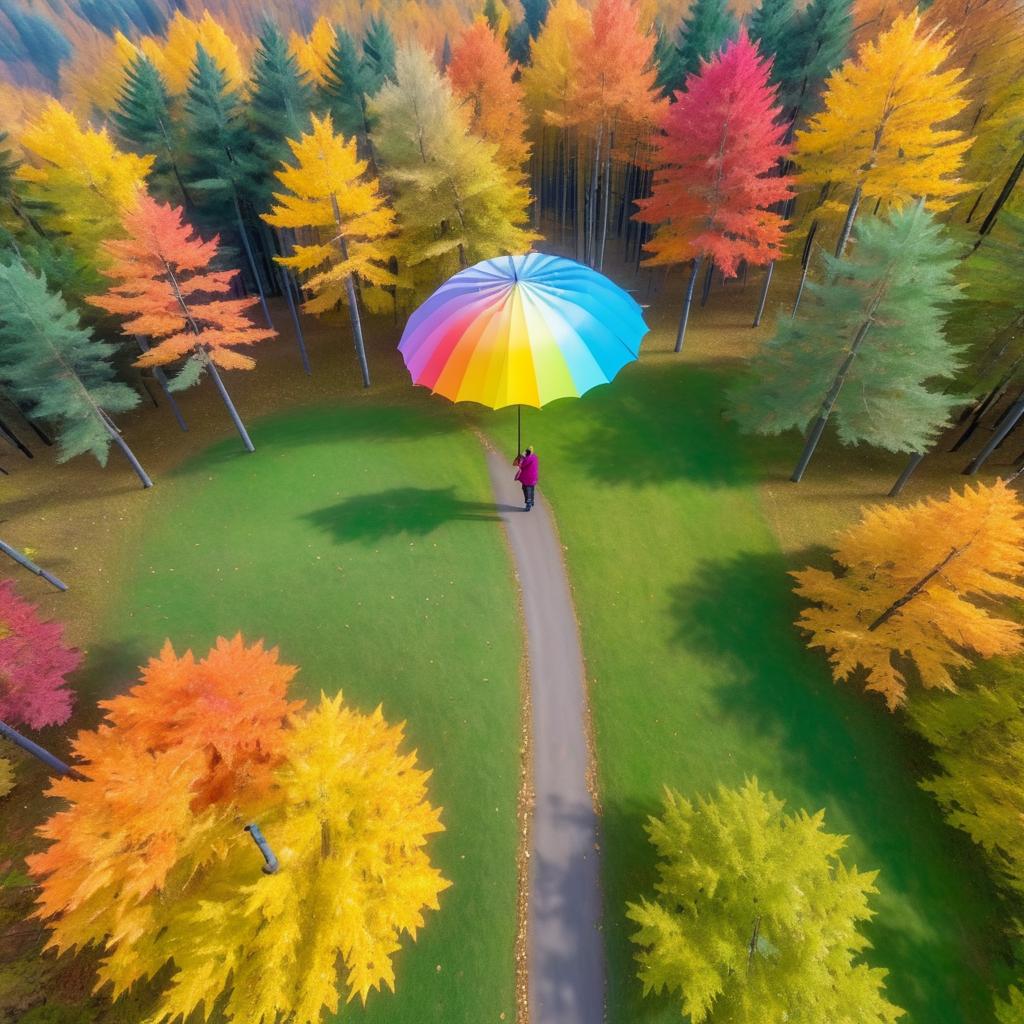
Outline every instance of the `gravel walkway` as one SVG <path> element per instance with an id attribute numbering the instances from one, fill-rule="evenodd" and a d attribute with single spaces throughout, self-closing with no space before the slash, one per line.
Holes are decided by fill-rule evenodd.
<path id="1" fill-rule="evenodd" d="M 532 706 L 533 783 L 535 798 L 531 822 L 529 879 L 528 968 L 530 1024 L 601 1024 L 604 1010 L 605 966 L 600 926 L 602 903 L 600 887 L 597 819 L 587 783 L 589 760 L 586 732 L 585 676 L 577 626 L 560 547 L 550 514 L 538 488 L 538 502 L 529 513 L 523 509 L 521 492 L 508 461 L 490 450 L 487 459 L 497 504 L 509 537 L 521 589 L 527 639 Z"/>

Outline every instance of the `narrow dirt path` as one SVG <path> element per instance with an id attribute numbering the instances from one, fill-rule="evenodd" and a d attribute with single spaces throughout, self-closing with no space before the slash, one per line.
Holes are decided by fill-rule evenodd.
<path id="1" fill-rule="evenodd" d="M 548 508 L 539 493 L 536 506 L 529 512 L 524 511 L 521 492 L 508 461 L 488 450 L 488 465 L 499 511 L 508 534 L 519 579 L 526 629 L 531 695 L 534 805 L 531 819 L 527 945 L 529 1024 L 601 1024 L 604 1010 L 605 970 L 602 936 L 597 820 L 588 784 L 589 755 L 586 732 L 585 676 L 578 631 L 560 547 Z"/>

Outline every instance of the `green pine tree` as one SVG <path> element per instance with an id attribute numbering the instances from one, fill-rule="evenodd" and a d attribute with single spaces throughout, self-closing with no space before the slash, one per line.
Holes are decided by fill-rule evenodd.
<path id="1" fill-rule="evenodd" d="M 759 6 L 754 10 L 749 19 L 748 32 L 751 39 L 757 42 L 762 56 L 772 59 L 774 63 L 778 63 L 780 52 L 785 53 L 785 49 L 794 29 L 795 8 L 793 0 L 761 0 Z"/>
<path id="2" fill-rule="evenodd" d="M 69 247 L 60 237 L 53 239 L 47 236 L 34 215 L 34 205 L 24 193 L 23 187 L 16 174 L 21 162 L 6 145 L 7 133 L 0 131 L 0 250 L 11 254 L 37 272 L 45 276 L 53 290 L 69 296 L 82 297 L 101 287 L 102 278 L 93 265 Z"/>
<path id="3" fill-rule="evenodd" d="M 907 705 L 912 726 L 930 742 L 939 772 L 921 785 L 936 797 L 948 822 L 968 835 L 984 851 L 998 882 L 1019 896 L 1024 893 L 1024 833 L 1020 826 L 1024 812 L 1024 662 L 1019 659 L 994 659 L 978 663 L 956 693 L 923 690 Z"/>
<path id="4" fill-rule="evenodd" d="M 500 12 L 495 0 L 485 0 L 483 14 L 492 32 L 497 32 L 500 25 Z"/>
<path id="5" fill-rule="evenodd" d="M 930 385 L 952 377 L 959 368 L 958 349 L 947 341 L 944 330 L 948 309 L 959 293 L 953 277 L 957 261 L 954 246 L 932 215 L 919 203 L 878 219 L 866 219 L 855 228 L 857 243 L 850 254 L 840 259 L 824 254 L 825 274 L 822 283 L 809 283 L 810 302 L 801 308 L 801 318 L 781 317 L 775 335 L 753 360 L 749 377 L 732 395 L 735 418 L 746 431 L 769 434 L 810 427 L 804 453 L 792 479 L 799 480 L 830 418 L 834 416 L 840 441 L 851 446 L 863 442 L 897 452 L 924 452 L 947 423 L 951 410 L 963 400 Z"/>
<path id="6" fill-rule="evenodd" d="M 675 44 L 671 36 L 659 23 L 656 27 L 656 39 L 653 56 L 657 74 L 655 84 L 666 97 L 682 89 L 685 83 L 685 76 L 682 71 L 682 60 L 679 48 Z"/>
<path id="7" fill-rule="evenodd" d="M 128 385 L 116 379 L 111 360 L 117 346 L 96 339 L 91 331 L 80 324 L 78 314 L 69 309 L 60 295 L 48 289 L 45 278 L 32 272 L 19 261 L 0 265 L 0 381 L 5 391 L 42 422 L 57 424 L 58 458 L 61 463 L 88 451 L 105 466 L 112 442 L 126 455 L 145 488 L 152 484 L 109 417 L 136 407 L 140 397 Z"/>
<path id="8" fill-rule="evenodd" d="M 658 856 L 656 896 L 628 906 L 627 917 L 640 927 L 633 936 L 644 992 L 679 994 L 683 1015 L 694 1024 L 726 1020 L 732 1024 L 821 1024 L 825 1021 L 856 1021 L 860 1024 L 892 1024 L 903 1012 L 884 998 L 885 970 L 868 966 L 859 959 L 869 944 L 859 927 L 874 915 L 868 903 L 878 874 L 846 866 L 839 855 L 847 840 L 824 831 L 824 812 L 784 814 L 784 803 L 749 780 L 737 791 L 720 786 L 716 795 L 691 802 L 673 791 L 666 792 L 663 815 L 650 819 L 646 830 Z"/>
<path id="9" fill-rule="evenodd" d="M 710 58 L 720 50 L 738 31 L 738 23 L 726 0 L 695 0 L 684 20 L 680 30 L 678 47 L 679 51 L 678 74 L 682 84 L 687 76 L 698 71 L 702 60 Z"/>
<path id="10" fill-rule="evenodd" d="M 364 87 L 368 97 L 375 97 L 385 83 L 395 79 L 396 59 L 396 44 L 389 25 L 383 17 L 371 17 L 362 44 L 362 66 Z"/>
<path id="11" fill-rule="evenodd" d="M 124 84 L 111 118 L 118 135 L 129 150 L 140 155 L 154 154 L 155 160 L 148 181 L 151 194 L 164 200 L 188 205 L 191 201 L 180 172 L 181 141 L 177 122 L 172 112 L 171 101 L 162 76 L 149 58 L 141 54 L 127 67 Z"/>
<path id="12" fill-rule="evenodd" d="M 850 0 L 810 0 L 809 4 L 796 17 L 789 31 L 783 34 L 777 47 L 773 79 L 781 85 L 784 101 L 794 109 L 793 116 L 806 109 L 817 90 L 834 68 L 839 66 L 847 56 L 853 25 Z"/>
<path id="13" fill-rule="evenodd" d="M 382 176 L 395 197 L 394 206 L 399 218 L 400 234 L 396 242 L 400 288 L 418 298 L 461 268 L 500 254 L 527 251 L 534 236 L 520 226 L 528 221 L 529 196 L 525 188 L 513 183 L 495 160 L 496 146 L 469 133 L 466 111 L 455 103 L 448 82 L 440 77 L 431 56 L 415 47 L 398 53 L 396 82 L 386 84 L 370 107 L 378 120 L 373 140 L 382 164 Z"/>
<path id="14" fill-rule="evenodd" d="M 367 95 L 369 82 L 367 69 L 360 59 L 354 39 L 345 29 L 339 27 L 336 31 L 335 42 L 328 57 L 325 79 L 320 88 L 322 104 L 331 115 L 335 130 L 340 132 L 346 137 L 356 137 L 362 147 L 366 144 L 370 129 Z"/>
<path id="15" fill-rule="evenodd" d="M 272 326 L 261 274 L 258 268 L 252 240 L 254 235 L 248 216 L 265 194 L 262 162 L 254 148 L 253 139 L 238 92 L 230 88 L 223 70 L 201 45 L 197 45 L 195 62 L 185 100 L 185 131 L 190 157 L 187 182 L 194 196 L 202 225 L 208 230 L 222 231 L 232 224 L 237 232 L 259 295 L 267 325 Z"/>
<path id="16" fill-rule="evenodd" d="M 267 19 L 260 34 L 252 65 L 250 97 L 247 111 L 252 133 L 253 148 L 260 165 L 257 208 L 261 210 L 269 209 L 273 190 L 277 185 L 274 173 L 290 157 L 289 139 L 297 140 L 310 128 L 310 115 L 316 104 L 316 91 L 289 50 L 286 40 L 274 23 Z"/>

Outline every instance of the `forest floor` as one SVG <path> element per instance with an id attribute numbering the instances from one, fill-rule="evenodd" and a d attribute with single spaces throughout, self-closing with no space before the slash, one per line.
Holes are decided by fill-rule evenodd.
<path id="1" fill-rule="evenodd" d="M 518 763 L 519 628 L 508 558 L 494 520 L 483 458 L 470 426 L 481 426 L 509 453 L 514 446 L 514 413 L 474 413 L 411 389 L 394 347 L 401 328 L 383 319 L 371 324 L 372 392 L 357 387 L 348 330 L 338 318 L 309 328 L 314 377 L 304 376 L 288 340 L 266 343 L 254 373 L 229 375 L 229 384 L 258 448 L 246 457 L 208 382 L 180 398 L 191 432 L 180 435 L 166 407 L 124 417 L 125 435 L 157 483 L 144 493 L 115 453 L 106 472 L 82 459 L 56 470 L 44 454 L 32 464 L 6 456 L 0 535 L 67 579 L 73 590 L 57 595 L 12 566 L 11 573 L 89 656 L 81 681 L 83 706 L 122 687 L 165 635 L 201 650 L 217 633 L 239 630 L 281 645 L 283 659 L 303 667 L 296 685 L 307 695 L 339 686 L 361 707 L 382 701 L 389 718 L 408 720 L 410 743 L 435 773 L 431 791 L 450 831 L 435 841 L 436 859 L 456 884 L 399 964 L 399 995 L 370 998 L 366 1020 L 466 1022 L 514 1019 L 512 958 Z M 772 329 L 749 330 L 758 281 L 715 289 L 708 309 L 695 311 L 685 353 L 671 354 L 680 282 L 644 274 L 635 287 L 653 328 L 639 365 L 627 367 L 612 386 L 524 415 L 524 442 L 539 446 L 542 488 L 558 520 L 581 626 L 596 739 L 602 805 L 611 1024 L 678 1021 L 678 1005 L 668 998 L 640 1000 L 624 914 L 625 901 L 650 892 L 654 863 L 642 827 L 666 783 L 692 796 L 755 774 L 794 808 L 825 809 L 829 828 L 849 835 L 849 860 L 880 871 L 870 960 L 890 970 L 889 995 L 918 1024 L 991 1021 L 990 992 L 1001 978 L 1000 911 L 970 843 L 943 824 L 935 804 L 916 784 L 930 770 L 926 752 L 878 700 L 832 682 L 822 657 L 806 651 L 791 624 L 798 611 L 786 572 L 824 559 L 824 544 L 867 503 L 884 498 L 902 460 L 825 444 L 800 486 L 787 482 L 800 439 L 742 439 L 724 418 L 724 391 L 753 345 Z M 959 458 L 926 459 L 906 498 L 961 485 Z M 28 778 L 13 794 L 25 822 L 40 813 Z M 770 307 L 791 295 L 791 280 L 779 273 Z M 300 405 L 304 412 L 258 418 Z M 74 724 L 95 722 L 85 708 Z"/>

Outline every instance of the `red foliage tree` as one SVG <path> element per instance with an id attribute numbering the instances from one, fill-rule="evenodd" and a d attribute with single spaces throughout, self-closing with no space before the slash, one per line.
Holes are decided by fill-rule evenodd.
<path id="1" fill-rule="evenodd" d="M 77 668 L 81 661 L 81 653 L 63 643 L 63 628 L 62 624 L 41 620 L 36 606 L 20 598 L 11 580 L 2 580 L 0 584 L 0 718 L 12 725 L 23 724 L 35 729 L 65 722 L 71 714 L 72 694 L 68 688 L 66 676 Z"/>
<path id="2" fill-rule="evenodd" d="M 708 262 L 706 286 L 716 266 L 727 277 L 735 276 L 740 262 L 764 266 L 780 256 L 785 219 L 770 207 L 790 197 L 792 178 L 778 175 L 779 161 L 789 154 L 775 88 L 769 84 L 771 62 L 763 58 L 744 32 L 687 80 L 685 92 L 678 93 L 663 122 L 664 134 L 656 140 L 658 165 L 650 198 L 639 201 L 636 219 L 659 226 L 647 247 L 650 265 L 693 262 L 676 344 L 677 353 L 682 346 L 697 274 L 705 258 Z"/>
<path id="3" fill-rule="evenodd" d="M 158 342 L 135 363 L 139 366 L 158 366 L 188 358 L 176 386 L 186 386 L 196 381 L 204 369 L 208 369 L 248 450 L 254 448 L 220 377 L 218 369 L 251 369 L 255 364 L 253 359 L 234 350 L 236 346 L 250 344 L 276 336 L 275 330 L 255 327 L 245 311 L 259 301 L 256 297 L 237 299 L 213 299 L 209 296 L 229 293 L 236 270 L 210 270 L 218 251 L 219 236 L 204 242 L 183 219 L 183 208 L 161 204 L 144 194 L 136 205 L 126 210 L 121 221 L 127 238 L 107 241 L 103 246 L 112 264 L 102 272 L 116 282 L 102 295 L 89 297 L 88 302 L 124 318 L 122 333 L 149 336 Z"/>

